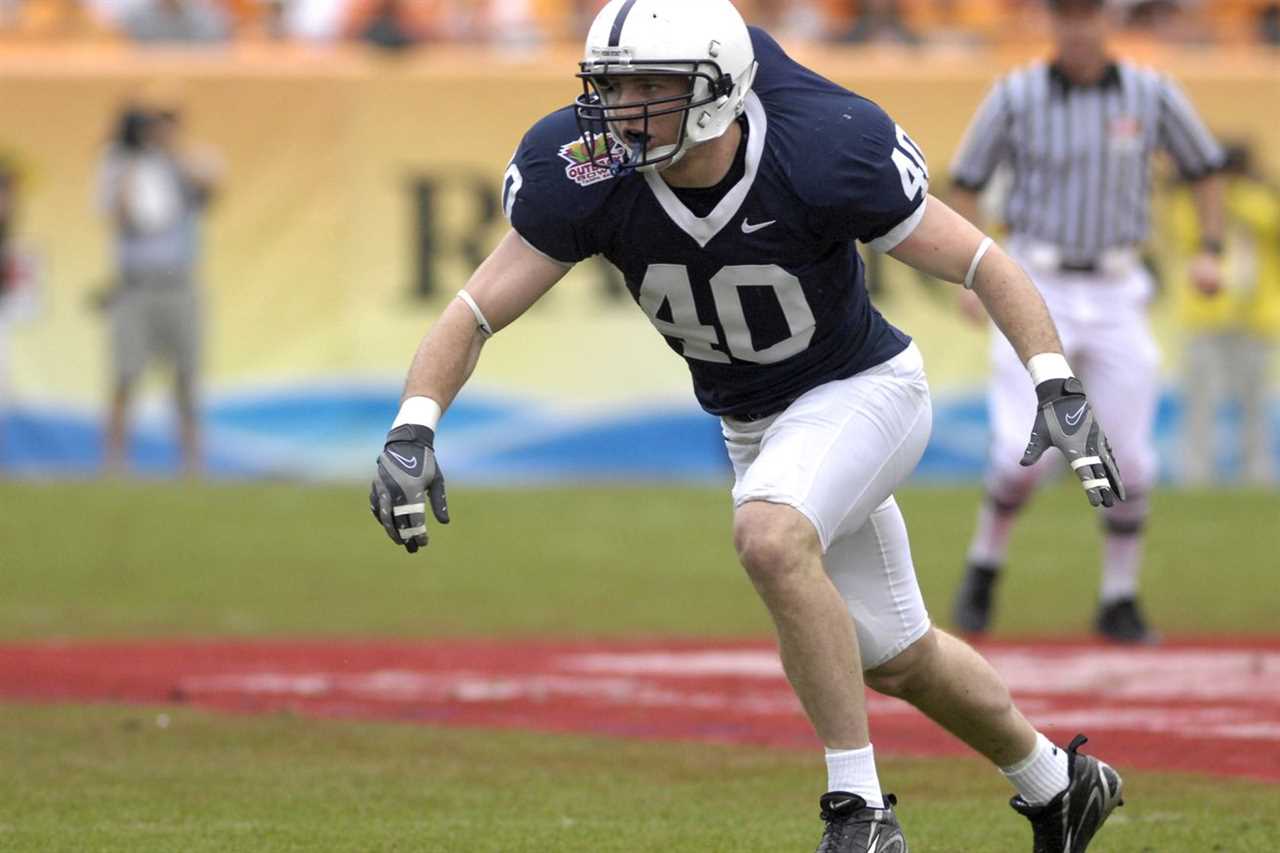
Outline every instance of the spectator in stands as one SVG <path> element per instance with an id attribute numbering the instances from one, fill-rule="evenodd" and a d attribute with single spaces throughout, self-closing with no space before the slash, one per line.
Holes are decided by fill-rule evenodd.
<path id="1" fill-rule="evenodd" d="M 1211 21 L 1205 17 L 1206 10 L 1193 0 L 1112 0 L 1113 5 L 1122 16 L 1126 28 L 1132 31 L 1146 33 L 1161 41 L 1175 43 L 1206 43 L 1213 40 L 1214 28 Z"/>
<path id="2" fill-rule="evenodd" d="M 106 428 L 106 463 L 112 473 L 124 471 L 126 454 L 126 419 L 136 385 L 149 361 L 160 357 L 174 366 L 182 466 L 189 475 L 200 470 L 200 445 L 197 406 L 198 371 L 202 322 L 197 282 L 201 221 L 219 181 L 222 166 L 211 151 L 190 148 L 182 142 L 180 114 L 170 108 L 155 110 L 131 106 L 122 112 L 114 139 L 100 168 L 99 202 L 110 219 L 115 242 L 118 272 L 116 288 L 109 304 L 113 351 L 113 386 Z"/>
<path id="3" fill-rule="evenodd" d="M 486 26 L 488 30 L 488 40 L 509 49 L 517 49 L 535 46 L 545 39 L 544 21 L 539 21 L 537 5 L 533 0 L 488 0 Z"/>
<path id="4" fill-rule="evenodd" d="M 1187 423 L 1183 475 L 1187 482 L 1200 485 L 1214 481 L 1216 415 L 1223 401 L 1238 401 L 1241 415 L 1241 455 L 1243 479 L 1256 484 L 1274 483 L 1276 474 L 1268 413 L 1270 368 L 1280 339 L 1280 190 L 1266 183 L 1256 172 L 1250 147 L 1240 143 L 1227 146 L 1225 201 L 1227 225 L 1225 234 L 1223 287 L 1215 293 L 1202 293 L 1185 281 L 1187 260 L 1197 247 L 1198 231 L 1190 191 L 1181 186 L 1165 209 L 1168 242 L 1181 250 L 1173 276 L 1188 337 L 1185 350 Z"/>
<path id="5" fill-rule="evenodd" d="M 11 403 L 7 369 L 9 328 L 19 322 L 30 319 L 37 307 L 38 266 L 34 254 L 19 243 L 15 237 L 19 172 L 7 159 L 0 157 L 0 464 L 4 459 L 4 436 L 7 411 Z"/>
<path id="6" fill-rule="evenodd" d="M 1258 12 L 1257 29 L 1258 35 L 1262 43 L 1273 46 L 1280 46 L 1280 3 L 1271 3 Z"/>
<path id="7" fill-rule="evenodd" d="M 421 40 L 422 34 L 416 31 L 401 0 L 379 0 L 372 16 L 359 33 L 360 40 L 383 49 L 397 51 L 412 47 Z"/>
<path id="8" fill-rule="evenodd" d="M 109 21 L 94 4 L 85 0 L 0 0 L 0 31 L 7 31 L 23 37 L 37 39 L 99 39 L 112 37 Z"/>
<path id="9" fill-rule="evenodd" d="M 838 39 L 851 44 L 892 43 L 910 45 L 920 44 L 921 38 L 909 28 L 902 17 L 899 0 L 859 0 L 854 25 Z"/>
<path id="10" fill-rule="evenodd" d="M 227 39 L 230 34 L 229 21 L 224 11 L 212 0 L 145 0 L 125 15 L 121 22 L 124 32 L 135 41 L 145 43 L 215 43 Z"/>
<path id="11" fill-rule="evenodd" d="M 331 41 L 340 38 L 349 4 L 346 0 L 275 0 L 272 5 L 272 12 L 277 22 L 279 36 L 310 41 Z"/>

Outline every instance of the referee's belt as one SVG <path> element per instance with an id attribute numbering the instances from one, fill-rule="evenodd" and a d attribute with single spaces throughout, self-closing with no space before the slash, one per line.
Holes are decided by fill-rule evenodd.
<path id="1" fill-rule="evenodd" d="M 1034 241 L 1018 240 L 1015 247 L 1018 253 L 1034 271 L 1045 273 L 1071 274 L 1101 276 L 1118 276 L 1127 274 L 1140 264 L 1140 255 L 1135 247 L 1117 247 L 1105 250 L 1091 257 L 1083 257 L 1065 252 L 1056 245 Z"/>

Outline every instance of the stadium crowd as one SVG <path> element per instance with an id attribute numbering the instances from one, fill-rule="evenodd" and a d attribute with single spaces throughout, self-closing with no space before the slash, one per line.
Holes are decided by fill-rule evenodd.
<path id="1" fill-rule="evenodd" d="M 0 40 L 89 40 L 171 44 L 207 45 L 236 40 L 283 40 L 328 43 L 359 40 L 394 49 L 441 41 L 524 45 L 568 40 L 580 34 L 605 0 L 0 0 Z M 747 18 L 790 37 L 855 44 L 882 42 L 905 44 L 998 44 L 1022 38 L 1036 23 L 1040 0 L 744 0 L 739 4 Z M 1280 1 L 1258 0 L 1110 0 L 1116 12 L 1131 29 L 1153 32 L 1163 40 L 1190 43 L 1257 43 L 1280 45 Z"/>

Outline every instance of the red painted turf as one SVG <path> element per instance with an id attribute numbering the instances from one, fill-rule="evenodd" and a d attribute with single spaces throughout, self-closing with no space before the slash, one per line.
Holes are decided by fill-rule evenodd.
<path id="1" fill-rule="evenodd" d="M 11 700 L 176 703 L 246 713 L 286 710 L 319 717 L 413 721 L 441 725 L 513 728 L 642 738 L 706 740 L 813 749 L 817 744 L 785 681 L 772 645 L 756 641 L 663 641 L 606 642 L 176 641 L 0 645 L 0 698 Z M 1023 711 L 1054 738 L 1064 742 L 1079 730 L 1091 736 L 1090 750 L 1121 766 L 1220 774 L 1280 782 L 1280 639 L 1170 643 L 1157 648 L 1131 649 L 1072 643 L 991 643 L 980 646 L 1010 683 Z M 901 702 L 869 694 L 873 734 L 879 755 L 963 755 L 966 748 Z"/>

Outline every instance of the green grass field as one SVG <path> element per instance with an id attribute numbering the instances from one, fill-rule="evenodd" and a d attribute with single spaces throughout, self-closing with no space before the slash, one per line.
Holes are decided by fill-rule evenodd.
<path id="1" fill-rule="evenodd" d="M 450 500 L 455 522 L 417 557 L 396 551 L 368 516 L 363 489 L 244 485 L 184 486 L 81 482 L 46 485 L 0 483 L 0 640 L 155 636 L 372 635 L 416 637 L 480 635 L 766 635 L 768 620 L 732 557 L 727 496 L 720 489 L 590 488 L 507 491 L 456 490 Z M 210 714 L 183 708 L 0 706 L 0 851 L 802 851 L 817 841 L 816 798 L 823 782 L 820 756 L 740 747 L 629 742 L 576 737 Z M 1277 634 L 1280 496 L 1243 492 L 1157 494 L 1146 575 L 1150 614 L 1169 634 Z M 1104 853 L 1275 851 L 1280 833 L 1276 787 L 1195 776 L 1130 773 L 1129 802 L 1091 849 Z M 1097 579 L 1094 520 L 1078 491 L 1061 487 L 1042 494 L 1015 538 L 999 633 L 1077 635 L 1087 630 Z M 1011 851 L 1031 848 L 1023 821 L 1001 803 L 1010 794 L 999 775 L 976 760 L 885 760 L 881 780 L 899 795 L 913 851 Z M 901 494 L 925 594 L 942 624 L 973 516 L 976 491 L 911 489 Z"/>

